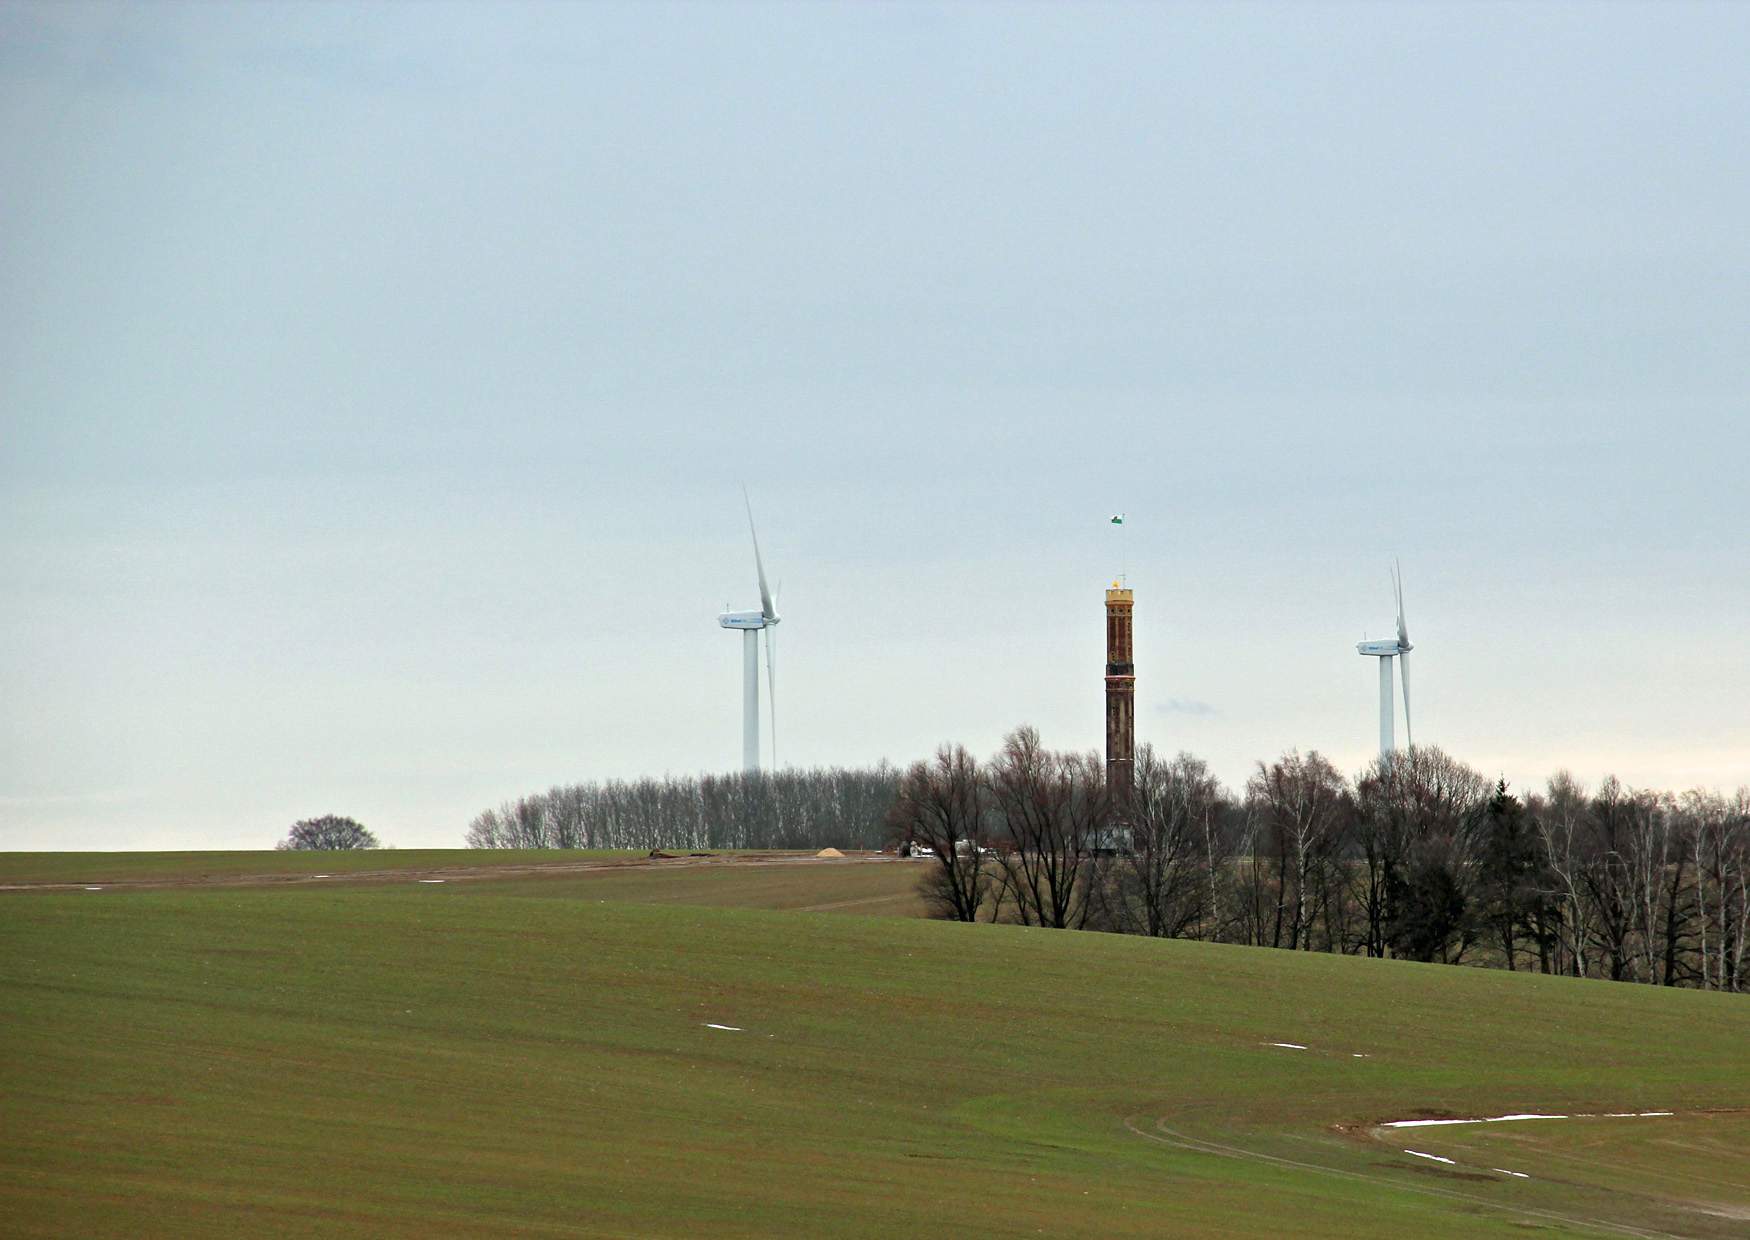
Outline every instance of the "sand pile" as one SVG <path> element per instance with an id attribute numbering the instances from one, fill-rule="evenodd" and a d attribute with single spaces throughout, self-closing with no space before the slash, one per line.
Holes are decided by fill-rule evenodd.
<path id="1" fill-rule="evenodd" d="M 816 855 L 819 858 L 841 858 L 845 855 L 836 848 L 829 847 L 819 851 Z"/>

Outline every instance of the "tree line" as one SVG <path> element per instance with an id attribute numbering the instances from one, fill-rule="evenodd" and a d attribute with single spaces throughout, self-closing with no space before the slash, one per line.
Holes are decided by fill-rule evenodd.
<path id="1" fill-rule="evenodd" d="M 1167 758 L 1142 745 L 1127 797 L 1114 797 L 1098 754 L 1052 751 L 1023 726 L 986 762 L 951 744 L 902 773 L 888 815 L 889 836 L 932 852 L 925 894 L 937 916 L 1443 962 L 1735 991 L 1749 989 L 1744 973 L 1750 936 L 1750 788 L 1728 798 L 1704 789 L 1677 794 L 1627 788 L 1612 776 L 1590 791 L 1564 772 L 1524 798 L 1435 747 L 1420 747 L 1377 760 L 1351 780 L 1315 751 L 1259 763 L 1242 792 L 1230 792 L 1191 754 Z"/>
<path id="2" fill-rule="evenodd" d="M 826 768 L 586 782 L 564 786 L 503 803 L 476 816 L 465 832 L 468 848 L 513 848 L 674 850 L 880 848 L 886 840 L 885 816 L 896 795 L 900 772 L 885 763 L 869 769 Z"/>
<path id="3" fill-rule="evenodd" d="M 985 761 L 952 744 L 902 771 L 889 765 L 600 781 L 555 787 L 481 812 L 466 829 L 468 847 L 672 850 L 875 848 L 898 843 L 930 848 L 924 895 L 937 916 L 1507 968 L 1734 991 L 1750 990 L 1750 788 L 1729 797 L 1705 790 L 1671 793 L 1627 788 L 1612 776 L 1590 790 L 1563 771 L 1523 797 L 1433 746 L 1400 752 L 1347 778 L 1317 751 L 1260 762 L 1242 790 L 1225 789 L 1198 757 L 1139 748 L 1128 797 L 1114 798 L 1098 753 L 1049 750 L 1033 729 L 1022 727 Z"/>

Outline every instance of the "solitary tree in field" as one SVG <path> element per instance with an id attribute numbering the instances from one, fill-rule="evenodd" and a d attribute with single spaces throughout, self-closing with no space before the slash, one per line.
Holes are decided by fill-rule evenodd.
<path id="1" fill-rule="evenodd" d="M 275 846 L 280 850 L 338 850 L 371 849 L 380 847 L 377 836 L 349 816 L 326 815 L 317 818 L 302 820 L 294 824 L 287 837 Z"/>

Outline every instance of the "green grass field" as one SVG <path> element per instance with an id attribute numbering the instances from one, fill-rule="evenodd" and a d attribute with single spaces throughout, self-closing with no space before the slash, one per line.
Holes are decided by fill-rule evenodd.
<path id="1" fill-rule="evenodd" d="M 306 878 L 320 873 L 347 876 L 410 871 L 438 871 L 460 867 L 493 869 L 641 859 L 644 853 L 591 850 L 390 850 L 314 851 L 0 853 L 0 887 L 19 884 L 82 883 L 196 882 L 210 880 L 245 880 L 264 881 Z"/>
<path id="2" fill-rule="evenodd" d="M 1750 1232 L 1750 1006 L 1742 997 L 1230 947 L 857 915 L 905 911 L 911 865 L 825 863 L 480 875 L 429 885 L 406 873 L 360 881 L 16 892 L 0 896 L 0 1227 L 5 1235 L 1204 1236 L 1500 1236 L 1525 1234 L 1741 1237 Z M 1379 1122 L 1420 1116 L 1675 1111 L 1676 1115 L 1387 1130 Z M 17 858 L 0 857 L 0 881 L 18 881 Z M 158 859 L 137 872 L 174 877 L 176 866 Z"/>

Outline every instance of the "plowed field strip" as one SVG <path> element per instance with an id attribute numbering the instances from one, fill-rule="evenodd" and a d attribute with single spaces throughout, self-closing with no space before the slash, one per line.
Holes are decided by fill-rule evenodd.
<path id="1" fill-rule="evenodd" d="M 418 867 L 339 872 L 325 876 L 278 873 L 243 875 L 228 874 L 136 879 L 36 882 L 0 884 L 0 894 L 11 893 L 79 891 L 99 887 L 106 891 L 304 885 L 368 884 L 436 878 L 448 881 L 495 880 L 633 870 L 674 870 L 712 867 L 830 866 L 901 863 L 896 858 L 875 854 L 828 859 L 777 854 L 754 854 L 735 856 L 619 859 L 513 865 Z"/>

